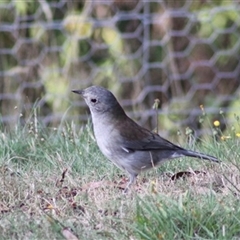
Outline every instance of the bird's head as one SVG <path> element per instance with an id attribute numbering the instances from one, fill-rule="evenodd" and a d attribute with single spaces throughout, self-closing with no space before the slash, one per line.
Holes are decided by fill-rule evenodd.
<path id="1" fill-rule="evenodd" d="M 92 86 L 82 90 L 73 90 L 72 92 L 79 94 L 83 97 L 90 110 L 92 114 L 92 115 L 97 114 L 101 114 L 107 112 L 113 112 L 118 111 L 120 107 L 122 109 L 114 95 L 111 92 L 104 88 L 99 86 Z"/>

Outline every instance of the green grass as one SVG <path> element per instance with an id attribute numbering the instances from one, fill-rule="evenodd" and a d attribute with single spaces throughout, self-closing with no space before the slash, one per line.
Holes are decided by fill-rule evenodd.
<path id="1" fill-rule="evenodd" d="M 122 192 L 122 187 L 126 182 L 127 176 L 104 157 L 99 151 L 89 126 L 80 129 L 72 124 L 58 129 L 36 128 L 29 122 L 24 128 L 18 128 L 10 133 L 0 132 L 0 234 L 0 239 L 74 239 L 64 233 L 71 234 L 79 239 L 231 239 L 240 237 L 240 205 L 239 201 L 240 187 L 240 156 L 239 140 L 233 137 L 222 142 L 208 141 L 194 146 L 195 150 L 218 156 L 224 163 L 216 164 L 189 158 L 183 158 L 167 162 L 158 168 L 142 174 L 138 178 L 136 183 L 125 196 Z M 170 176 L 181 171 L 193 172 L 189 176 L 172 181 Z M 194 170 L 201 171 L 194 174 Z"/>

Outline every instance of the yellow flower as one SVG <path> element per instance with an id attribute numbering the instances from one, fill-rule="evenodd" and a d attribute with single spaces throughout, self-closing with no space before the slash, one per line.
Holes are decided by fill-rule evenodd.
<path id="1" fill-rule="evenodd" d="M 236 133 L 236 136 L 239 137 L 240 137 L 240 132 Z"/>
<path id="2" fill-rule="evenodd" d="M 215 127 L 219 127 L 220 126 L 220 122 L 217 120 L 216 119 L 213 123 Z"/>
<path id="3" fill-rule="evenodd" d="M 230 136 L 221 136 L 221 140 L 231 139 L 230 138 L 232 137 Z"/>

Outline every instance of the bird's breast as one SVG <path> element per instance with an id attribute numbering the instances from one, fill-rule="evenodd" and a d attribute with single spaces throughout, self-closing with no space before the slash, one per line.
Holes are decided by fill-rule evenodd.
<path id="1" fill-rule="evenodd" d="M 106 124 L 102 123 L 101 124 L 101 121 L 94 123 L 94 134 L 98 145 L 101 151 L 105 156 L 111 160 L 113 158 L 115 146 L 115 135 L 114 128 Z"/>

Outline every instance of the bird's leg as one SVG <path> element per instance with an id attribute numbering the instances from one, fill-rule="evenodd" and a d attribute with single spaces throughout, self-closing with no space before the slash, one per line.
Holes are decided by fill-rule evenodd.
<path id="1" fill-rule="evenodd" d="M 149 151 L 151 163 L 153 168 L 155 167 L 154 162 L 152 157 L 152 153 L 150 152 Z"/>
<path id="2" fill-rule="evenodd" d="M 126 187 L 127 188 L 125 188 L 123 193 L 125 194 L 129 191 L 128 190 L 133 183 L 134 183 L 135 179 L 137 176 L 137 174 L 130 174 L 130 178 L 128 183 Z"/>

